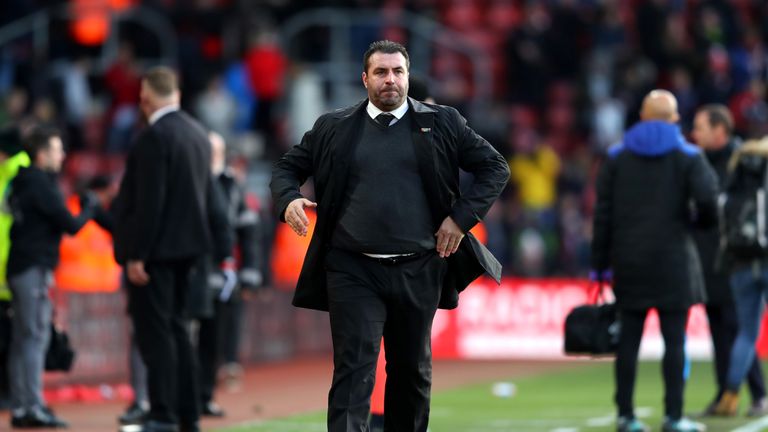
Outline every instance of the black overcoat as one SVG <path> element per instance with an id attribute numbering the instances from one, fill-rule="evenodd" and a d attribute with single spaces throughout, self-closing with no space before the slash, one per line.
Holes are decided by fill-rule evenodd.
<path id="1" fill-rule="evenodd" d="M 412 138 L 421 178 L 431 212 L 435 232 L 449 214 L 464 232 L 468 232 L 485 214 L 501 192 L 509 177 L 508 165 L 502 156 L 484 139 L 467 126 L 466 121 L 454 108 L 433 104 L 427 104 L 408 98 L 412 127 Z M 283 221 L 286 208 L 291 201 L 302 197 L 298 189 L 311 175 L 314 179 L 318 215 L 315 229 L 300 274 L 293 302 L 294 306 L 322 310 L 328 310 L 326 278 L 324 266 L 325 255 L 330 247 L 330 237 L 337 222 L 348 178 L 350 163 L 356 146 L 360 140 L 368 101 L 364 100 L 358 104 L 323 115 L 304 136 L 301 142 L 286 153 L 273 167 L 271 189 L 279 217 Z M 501 275 L 501 265 L 484 246 L 468 233 L 455 254 L 448 258 L 449 266 L 443 285 L 439 308 L 454 309 L 458 304 L 458 293 L 480 275 L 487 274 L 499 282 Z M 459 189 L 459 167 L 474 175 L 474 183 L 468 191 L 462 194 Z"/>

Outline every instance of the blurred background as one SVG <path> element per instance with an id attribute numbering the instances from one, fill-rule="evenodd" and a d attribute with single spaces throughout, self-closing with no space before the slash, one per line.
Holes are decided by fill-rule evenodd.
<path id="1" fill-rule="evenodd" d="M 183 108 L 226 139 L 230 163 L 248 187 L 250 206 L 260 214 L 262 269 L 272 297 L 247 303 L 240 357 L 246 363 L 285 359 L 307 354 L 330 352 L 327 316 L 290 307 L 291 294 L 306 245 L 276 222 L 268 191 L 270 165 L 308 130 L 321 113 L 360 101 L 366 94 L 361 82 L 362 55 L 371 41 L 386 38 L 406 44 L 411 57 L 411 74 L 424 80 L 436 102 L 457 107 L 473 127 L 508 159 L 512 173 L 510 184 L 485 219 L 481 229 L 490 249 L 501 262 L 509 278 L 498 288 L 482 281 L 464 295 L 462 310 L 437 316 L 437 332 L 478 331 L 472 340 L 435 341 L 436 355 L 504 358 L 560 356 L 563 317 L 572 306 L 586 299 L 594 176 L 603 153 L 637 120 L 640 100 L 652 88 L 667 88 L 678 97 L 683 132 L 689 134 L 695 109 L 706 103 L 725 103 L 734 115 L 737 134 L 745 138 L 768 135 L 768 3 L 761 0 L 172 0 L 3 0 L 0 9 L 0 127 L 42 122 L 60 127 L 69 153 L 61 180 L 67 194 L 75 194 L 99 176 L 116 189 L 132 139 L 143 123 L 137 106 L 141 71 L 158 64 L 170 65 L 180 73 Z M 127 320 L 109 239 L 98 233 L 65 240 L 56 284 L 57 322 L 68 329 L 79 354 L 73 373 L 49 378 L 50 384 L 124 379 L 127 368 Z M 708 356 L 706 322 L 699 310 L 691 321 L 701 344 L 696 352 Z"/>

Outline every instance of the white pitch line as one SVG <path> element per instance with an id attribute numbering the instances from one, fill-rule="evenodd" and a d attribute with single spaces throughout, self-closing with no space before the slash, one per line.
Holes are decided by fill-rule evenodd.
<path id="1" fill-rule="evenodd" d="M 616 421 L 616 415 L 610 414 L 605 416 L 588 418 L 586 422 L 587 427 L 593 428 L 598 427 L 604 427 L 613 425 Z M 653 411 L 651 407 L 639 407 L 635 409 L 635 413 L 638 418 L 647 418 L 651 416 Z"/>
<path id="2" fill-rule="evenodd" d="M 615 415 L 608 415 L 601 417 L 596 417 L 587 419 L 586 424 L 589 427 L 604 427 L 609 426 L 615 423 Z"/>
<path id="3" fill-rule="evenodd" d="M 733 430 L 730 432 L 759 432 L 766 429 L 768 426 L 768 416 L 764 416 L 764 417 Z"/>

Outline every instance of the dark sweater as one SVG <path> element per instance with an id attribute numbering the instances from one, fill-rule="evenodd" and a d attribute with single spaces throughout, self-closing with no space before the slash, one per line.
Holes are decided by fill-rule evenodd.
<path id="1" fill-rule="evenodd" d="M 7 267 L 8 277 L 21 273 L 30 267 L 38 266 L 53 270 L 58 263 L 60 242 L 63 233 L 76 234 L 89 219 L 93 212 L 93 205 L 84 203 L 83 209 L 77 217 L 71 215 L 57 186 L 55 174 L 43 171 L 35 167 L 20 168 L 11 185 L 9 201 L 14 220 L 10 233 L 11 245 Z"/>
<path id="2" fill-rule="evenodd" d="M 332 238 L 332 245 L 337 248 L 364 253 L 394 254 L 420 252 L 435 247 L 434 232 L 430 210 L 419 173 L 411 135 L 410 117 L 407 112 L 402 119 L 386 128 L 366 116 L 360 142 L 355 152 L 339 221 Z"/>

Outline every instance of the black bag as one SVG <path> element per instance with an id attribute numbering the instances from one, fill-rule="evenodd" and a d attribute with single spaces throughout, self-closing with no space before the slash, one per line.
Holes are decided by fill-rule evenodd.
<path id="1" fill-rule="evenodd" d="M 51 324 L 51 333 L 49 345 L 45 357 L 45 371 L 62 371 L 66 372 L 70 371 L 74 362 L 75 352 L 71 345 L 66 331 L 59 329 L 53 324 Z"/>
<path id="2" fill-rule="evenodd" d="M 768 171 L 764 158 L 748 157 L 741 160 L 737 169 L 741 173 L 730 178 L 725 192 L 721 193 L 718 200 L 721 248 L 734 258 L 741 260 L 750 260 L 768 255 L 768 219 L 766 215 L 766 191 L 768 184 Z M 751 174 L 754 179 L 756 173 L 760 173 L 763 181 L 751 182 L 743 180 Z"/>
<path id="3" fill-rule="evenodd" d="M 568 314 L 565 321 L 565 329 L 564 350 L 567 355 L 582 355 L 601 356 L 615 354 L 620 330 L 620 325 L 615 304 L 611 303 L 598 304 L 602 296 L 602 286 L 598 286 L 596 298 L 592 303 L 575 307 Z"/>

